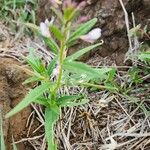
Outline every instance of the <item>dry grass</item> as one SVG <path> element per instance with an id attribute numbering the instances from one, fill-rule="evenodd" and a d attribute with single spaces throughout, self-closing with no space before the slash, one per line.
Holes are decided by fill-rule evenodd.
<path id="1" fill-rule="evenodd" d="M 147 106 L 147 110 L 149 109 L 149 100 L 147 96 L 149 95 L 149 90 L 145 88 L 144 94 L 142 96 L 139 96 L 139 87 L 134 86 L 129 96 L 121 93 L 112 93 L 108 91 L 103 90 L 92 92 L 87 89 L 83 88 L 75 87 L 65 87 L 59 92 L 70 94 L 81 93 L 86 92 L 90 100 L 90 103 L 79 107 L 69 108 L 64 108 L 62 109 L 60 118 L 56 126 L 55 134 L 56 140 L 59 146 L 59 150 L 116 150 L 114 149 L 123 150 L 146 150 L 150 149 L 150 121 L 148 116 L 149 112 L 147 111 L 146 114 L 144 110 Z M 22 39 L 15 38 L 15 37 L 4 25 L 0 24 L 1 28 L 0 30 L 0 34 L 4 36 L 3 40 L 0 44 L 0 57 L 11 57 L 18 60 L 24 64 L 22 57 L 28 53 L 28 48 L 32 46 L 36 49 L 38 53 L 43 59 L 48 64 L 54 56 L 44 48 L 43 44 L 38 40 L 32 40 L 26 37 Z M 43 128 L 44 122 L 44 116 L 42 107 L 38 105 L 32 104 L 33 110 L 28 119 L 27 124 L 28 129 L 26 137 L 15 143 L 23 142 L 27 142 L 32 145 L 33 149 L 38 150 L 46 150 L 46 142 Z M 109 57 L 103 58 L 95 54 L 87 63 L 91 64 L 96 67 L 107 66 L 113 66 L 117 68 L 129 68 L 129 66 L 116 66 L 113 57 Z M 118 70 L 117 79 L 122 87 L 126 84 L 128 77 L 127 71 L 122 71 Z M 35 127 L 38 121 L 39 125 Z"/>

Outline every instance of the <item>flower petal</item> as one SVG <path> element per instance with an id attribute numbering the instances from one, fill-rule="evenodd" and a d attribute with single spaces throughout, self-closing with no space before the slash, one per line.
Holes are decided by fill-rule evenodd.
<path id="1" fill-rule="evenodd" d="M 49 29 L 49 27 L 47 26 L 48 25 L 43 22 L 41 22 L 40 25 L 40 30 L 42 35 L 46 37 L 51 37 Z"/>
<path id="2" fill-rule="evenodd" d="M 101 29 L 100 28 L 96 28 L 92 30 L 88 33 L 89 34 L 83 35 L 79 38 L 87 42 L 93 43 L 101 37 Z"/>

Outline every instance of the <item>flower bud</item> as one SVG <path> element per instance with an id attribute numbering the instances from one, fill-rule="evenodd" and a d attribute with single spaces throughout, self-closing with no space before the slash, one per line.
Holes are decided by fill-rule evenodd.
<path id="1" fill-rule="evenodd" d="M 49 22 L 47 18 L 45 21 L 46 22 L 41 22 L 40 25 L 40 31 L 42 35 L 49 38 L 50 37 L 51 37 L 49 29 Z"/>
<path id="2" fill-rule="evenodd" d="M 100 28 L 96 28 L 92 30 L 88 33 L 88 34 L 80 36 L 80 40 L 81 39 L 87 42 L 92 43 L 93 43 L 101 37 L 101 29 Z"/>
<path id="3" fill-rule="evenodd" d="M 77 3 L 72 1 L 73 0 L 64 0 L 63 5 L 63 9 L 70 8 L 76 8 L 77 7 Z"/>
<path id="4" fill-rule="evenodd" d="M 90 16 L 82 16 L 78 18 L 77 23 L 78 24 L 84 23 L 85 22 L 90 19 Z"/>
<path id="5" fill-rule="evenodd" d="M 82 1 L 82 3 L 81 1 L 77 7 L 78 10 L 83 10 L 85 7 L 87 3 L 84 1 Z"/>

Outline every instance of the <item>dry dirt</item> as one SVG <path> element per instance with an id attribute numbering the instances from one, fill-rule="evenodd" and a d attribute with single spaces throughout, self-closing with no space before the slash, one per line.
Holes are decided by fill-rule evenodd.
<path id="1" fill-rule="evenodd" d="M 27 75 L 23 69 L 21 68 L 21 64 L 14 60 L 15 59 L 8 58 L 4 58 L 0 57 L 0 108 L 2 109 L 4 122 L 4 133 L 7 145 L 7 150 L 12 150 L 12 145 L 11 147 L 12 140 L 12 136 L 13 136 L 15 140 L 21 140 L 26 134 L 27 130 L 26 125 L 27 119 L 31 112 L 31 108 L 29 107 L 25 109 L 19 113 L 9 119 L 4 119 L 4 115 L 12 108 L 18 103 L 22 100 L 27 92 L 27 87 L 25 87 L 22 83 L 27 77 Z M 25 150 L 25 146 L 23 143 L 19 143 L 21 144 L 18 144 L 18 149 L 21 150 Z"/>

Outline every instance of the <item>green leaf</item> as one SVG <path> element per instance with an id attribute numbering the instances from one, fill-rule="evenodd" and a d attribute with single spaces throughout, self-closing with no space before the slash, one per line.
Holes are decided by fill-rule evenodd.
<path id="1" fill-rule="evenodd" d="M 0 141 L 1 139 L 0 143 L 1 141 L 0 149 L 2 150 L 6 150 L 5 144 L 3 130 L 3 126 L 2 128 L 3 125 L 1 113 L 1 110 L 0 113 Z"/>
<path id="2" fill-rule="evenodd" d="M 59 118 L 60 111 L 59 107 L 55 106 L 53 106 L 53 109 L 52 109 L 48 107 L 45 109 L 45 131 L 46 137 L 48 144 L 48 150 L 57 150 L 56 143 L 55 145 L 54 138 L 54 126 L 56 122 Z M 53 110 L 54 108 L 55 110 L 55 111 Z"/>
<path id="3" fill-rule="evenodd" d="M 108 70 L 108 76 L 106 82 L 110 82 L 113 81 L 114 78 L 116 74 L 116 69 L 112 68 L 110 69 L 112 70 Z"/>
<path id="4" fill-rule="evenodd" d="M 39 81 L 41 80 L 41 78 L 37 76 L 34 76 L 30 77 L 23 82 L 22 84 L 25 85 L 23 84 L 28 84 L 32 82 Z"/>
<path id="5" fill-rule="evenodd" d="M 69 39 L 67 43 L 68 43 L 68 45 L 80 37 L 80 36 L 85 34 L 92 29 L 92 27 L 96 24 L 97 20 L 97 18 L 94 18 L 89 21 L 83 24 L 74 32 L 72 34 Z"/>
<path id="6" fill-rule="evenodd" d="M 55 57 L 50 63 L 47 68 L 48 75 L 50 76 L 52 73 L 54 69 L 57 62 L 57 57 Z"/>
<path id="7" fill-rule="evenodd" d="M 36 54 L 34 49 L 32 48 L 30 48 L 29 51 L 29 55 L 25 58 L 26 60 L 29 64 L 36 72 L 41 73 L 45 72 L 45 68 L 44 65 L 41 60 Z"/>
<path id="8" fill-rule="evenodd" d="M 58 97 L 57 104 L 60 105 L 62 105 L 60 104 L 65 102 L 63 101 L 70 101 L 78 99 L 84 97 L 80 95 L 66 95 L 64 96 L 63 96 L 59 98 Z"/>
<path id="9" fill-rule="evenodd" d="M 149 62 L 150 58 L 150 52 L 141 52 L 143 53 L 139 54 L 138 58 L 143 61 L 144 60 L 148 60 Z"/>
<path id="10" fill-rule="evenodd" d="M 97 47 L 103 44 L 103 42 L 93 45 L 90 46 L 82 49 L 76 52 L 70 56 L 67 57 L 66 60 L 71 61 L 75 60 L 79 58 L 84 54 Z"/>
<path id="11" fill-rule="evenodd" d="M 30 23 L 24 23 L 24 25 L 36 32 L 38 32 L 39 28 L 37 25 Z"/>
<path id="12" fill-rule="evenodd" d="M 5 117 L 7 118 L 11 116 L 12 116 L 20 111 L 26 107 L 31 103 L 34 101 L 44 93 L 50 86 L 50 84 L 48 83 L 43 83 L 43 84 L 39 86 L 34 89 L 32 89 L 29 93 L 20 103 L 15 106 L 15 108 L 14 108 L 8 113 L 7 113 Z"/>
<path id="13" fill-rule="evenodd" d="M 109 68 L 105 67 L 107 68 L 103 67 L 105 68 L 100 68 L 96 69 L 100 76 L 99 80 L 100 78 L 102 80 L 107 79 L 108 82 L 108 80 L 111 81 L 111 80 L 114 76 L 116 74 L 116 70 L 113 68 Z"/>
<path id="14" fill-rule="evenodd" d="M 80 99 L 84 96 L 79 95 L 81 96 L 77 95 L 73 95 L 71 96 L 64 96 L 58 99 L 57 104 L 58 102 L 58 105 L 62 107 L 63 106 L 71 107 L 76 106 L 82 105 L 87 103 L 90 101 L 87 99 Z"/>
<path id="15" fill-rule="evenodd" d="M 53 53 L 58 54 L 59 48 L 55 41 L 51 38 L 49 38 L 42 36 L 43 39 L 45 43 L 50 49 Z"/>
<path id="16" fill-rule="evenodd" d="M 98 77 L 99 78 L 100 77 L 98 71 L 97 70 L 93 68 L 88 65 L 85 64 L 81 62 L 70 61 L 72 62 L 65 61 L 63 64 L 63 68 L 70 71 L 70 72 L 74 72 L 81 75 L 83 74 L 84 75 L 89 76 L 93 78 Z"/>
<path id="17" fill-rule="evenodd" d="M 51 31 L 58 40 L 62 41 L 64 38 L 64 37 L 61 32 L 58 28 L 57 26 L 53 25 L 51 25 L 50 28 Z"/>
<path id="18" fill-rule="evenodd" d="M 64 9 L 64 18 L 66 21 L 70 21 L 74 18 L 76 10 L 75 12 L 75 9 L 72 7 L 67 7 L 69 8 Z"/>
<path id="19" fill-rule="evenodd" d="M 34 102 L 39 104 L 42 105 L 47 106 L 45 107 L 49 106 L 48 99 L 44 97 L 40 97 L 35 100 L 34 101 Z"/>

